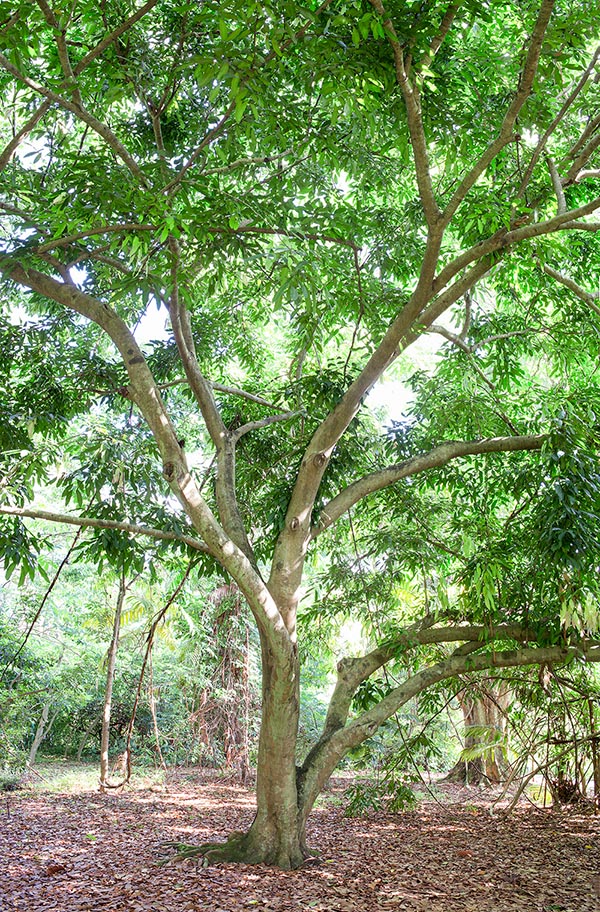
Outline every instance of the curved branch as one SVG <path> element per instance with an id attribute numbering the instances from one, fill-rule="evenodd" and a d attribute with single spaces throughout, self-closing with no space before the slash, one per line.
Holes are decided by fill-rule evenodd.
<path id="1" fill-rule="evenodd" d="M 318 523 L 311 532 L 312 541 L 360 500 L 369 495 L 393 484 L 400 480 L 430 469 L 441 467 L 448 464 L 451 460 L 465 456 L 492 453 L 539 450 L 547 439 L 547 435 L 531 435 L 508 437 L 490 438 L 478 441 L 454 441 L 441 444 L 425 454 L 408 459 L 401 463 L 367 475 L 347 487 L 324 506 Z"/>
<path id="2" fill-rule="evenodd" d="M 323 786 L 345 754 L 368 738 L 403 705 L 435 683 L 467 672 L 480 671 L 493 668 L 504 668 L 547 663 L 563 663 L 578 657 L 590 662 L 600 662 L 600 644 L 583 640 L 578 645 L 525 648 L 474 655 L 470 644 L 457 650 L 447 659 L 433 665 L 413 675 L 391 691 L 376 705 L 353 721 L 330 732 L 326 731 L 308 755 L 299 772 L 299 791 L 303 817 L 308 814 Z"/>

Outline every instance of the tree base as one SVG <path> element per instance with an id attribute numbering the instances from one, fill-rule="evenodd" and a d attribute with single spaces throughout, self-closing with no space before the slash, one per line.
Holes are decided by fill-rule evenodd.
<path id="1" fill-rule="evenodd" d="M 468 763 L 460 759 L 441 781 L 460 784 L 468 786 L 483 785 L 498 785 L 504 780 L 503 771 L 499 768 L 499 764 L 495 762 L 484 764 L 480 758 Z"/>
<path id="2" fill-rule="evenodd" d="M 294 870 L 312 859 L 315 853 L 309 851 L 305 853 L 300 849 L 292 850 L 274 846 L 270 847 L 250 831 L 246 833 L 233 832 L 225 843 L 208 843 L 197 845 L 178 842 L 161 843 L 161 848 L 174 850 L 172 854 L 159 859 L 159 864 L 163 864 L 190 859 L 196 860 L 196 864 L 206 867 L 213 864 L 226 863 L 262 864 L 278 867 L 284 870 Z"/>

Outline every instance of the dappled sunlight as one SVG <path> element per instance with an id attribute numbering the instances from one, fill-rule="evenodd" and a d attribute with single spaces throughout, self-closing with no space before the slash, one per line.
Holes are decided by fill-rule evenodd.
<path id="1" fill-rule="evenodd" d="M 325 793 L 321 807 L 309 820 L 307 841 L 322 853 L 298 871 L 230 864 L 204 868 L 194 860 L 158 866 L 166 842 L 225 841 L 231 832 L 246 829 L 254 816 L 254 796 L 250 790 L 202 769 L 169 773 L 166 788 L 131 789 L 103 795 L 85 790 L 69 794 L 34 791 L 9 794 L 0 821 L 0 851 L 8 859 L 4 879 L 11 912 L 89 912 L 96 909 L 125 912 L 236 912 L 241 908 L 330 912 L 378 909 L 401 909 L 407 912 L 511 912 L 553 907 L 583 912 L 597 912 L 595 882 L 600 820 L 591 814 L 568 812 L 563 814 L 520 807 L 511 818 L 495 817 L 484 811 L 486 791 L 476 792 L 478 808 L 454 802 L 455 789 L 438 786 L 439 801 L 422 801 L 415 810 L 395 815 L 381 813 L 359 818 L 344 818 L 339 789 Z"/>

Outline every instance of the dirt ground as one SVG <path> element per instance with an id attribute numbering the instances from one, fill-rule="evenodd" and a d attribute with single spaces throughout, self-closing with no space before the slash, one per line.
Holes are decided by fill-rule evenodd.
<path id="1" fill-rule="evenodd" d="M 140 787 L 104 795 L 90 789 L 77 792 L 18 791 L 0 795 L 0 912 L 236 912 L 255 908 L 267 912 L 351 912 L 377 910 L 403 910 L 415 912 L 600 912 L 600 818 L 590 810 L 535 810 L 531 805 L 521 806 L 509 817 L 490 813 L 490 792 L 441 784 L 412 811 L 391 815 L 380 813 L 364 818 L 343 818 L 343 783 L 336 784 L 316 809 L 310 823 L 309 843 L 321 849 L 320 859 L 291 874 L 264 867 L 225 865 L 203 868 L 190 861 L 158 866 L 161 841 L 204 842 L 246 827 L 253 817 L 252 790 L 201 771 L 181 770 L 168 775 L 166 786 Z"/>

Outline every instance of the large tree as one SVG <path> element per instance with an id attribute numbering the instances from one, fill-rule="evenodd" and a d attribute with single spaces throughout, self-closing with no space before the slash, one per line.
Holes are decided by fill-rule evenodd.
<path id="1" fill-rule="evenodd" d="M 305 821 L 321 788 L 342 757 L 416 693 L 462 671 L 600 657 L 600 647 L 576 636 L 571 619 L 594 596 L 598 489 L 589 464 L 595 425 L 598 292 L 590 278 L 598 267 L 600 107 L 596 72 L 598 5 L 594 2 L 399 2 L 328 0 L 311 4 L 108 0 L 16 0 L 1 3 L 0 78 L 3 96 L 0 209 L 5 227 L 0 262 L 6 301 L 2 327 L 3 545 L 6 565 L 33 568 L 35 541 L 23 518 L 44 513 L 30 502 L 35 481 L 51 481 L 80 511 L 47 514 L 47 519 L 100 529 L 98 543 L 127 565 L 139 534 L 206 555 L 244 594 L 260 635 L 263 677 L 256 816 L 248 832 L 203 854 L 296 867 L 306 858 Z M 349 510 L 363 523 L 373 561 L 428 565 L 433 540 L 442 555 L 458 554 L 440 519 L 468 513 L 471 495 L 486 526 L 455 583 L 461 610 L 442 602 L 403 631 L 383 625 L 383 640 L 367 655 L 342 660 L 322 736 L 296 767 L 300 672 L 296 628 L 307 557 L 348 534 Z M 417 373 L 412 417 L 386 436 L 368 416 L 366 394 L 420 337 L 436 332 L 446 339 L 438 370 Z M 418 646 L 429 650 L 429 665 L 382 691 L 381 699 L 357 716 L 350 711 L 355 691 L 382 668 Z M 148 346 L 139 343 L 139 321 L 155 310 L 169 318 L 167 336 Z M 395 518 L 407 526 L 422 517 L 403 556 L 394 550 Z M 86 441 L 88 413 L 113 427 L 97 442 Z M 61 447 L 72 450 L 66 470 L 53 473 Z M 432 652 L 434 644 L 455 644 L 453 652 Z"/>

